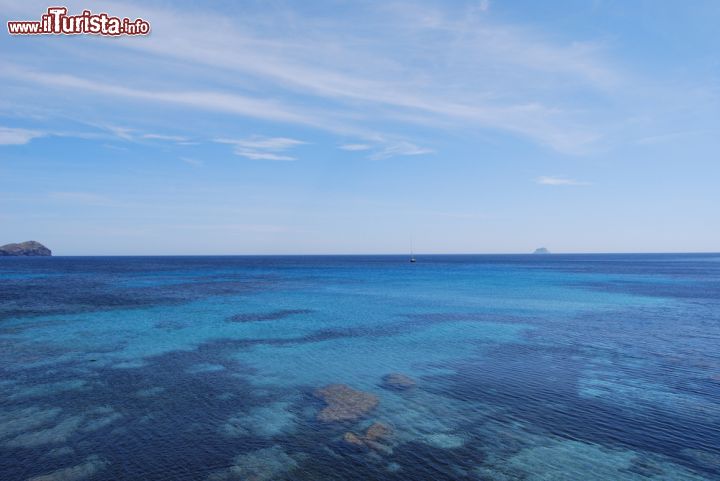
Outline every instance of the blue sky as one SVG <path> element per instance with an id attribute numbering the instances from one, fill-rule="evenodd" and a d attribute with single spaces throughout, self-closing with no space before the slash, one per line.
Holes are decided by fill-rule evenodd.
<path id="1" fill-rule="evenodd" d="M 528 252 L 541 245 L 557 252 L 621 252 L 718 251 L 720 244 L 720 39 L 720 3 L 716 1 L 474 1 L 421 1 L 67 2 L 71 14 L 86 9 L 150 21 L 150 37 L 0 36 L 0 243 L 34 239 L 47 244 L 57 254 L 172 254 L 405 253 L 413 242 L 416 252 Z M 2 21 L 38 19 L 50 3 L 0 0 Z"/>

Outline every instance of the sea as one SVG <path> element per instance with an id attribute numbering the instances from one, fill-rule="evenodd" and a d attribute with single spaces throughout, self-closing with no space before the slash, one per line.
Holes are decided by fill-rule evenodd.
<path id="1" fill-rule="evenodd" d="M 414 264 L 406 256 L 88 257 L 0 258 L 0 480 L 5 481 L 242 481 L 293 480 L 689 481 L 720 480 L 720 254 L 548 255 L 418 255 Z M 345 397 L 323 397 L 323 388 L 339 386 Z"/>

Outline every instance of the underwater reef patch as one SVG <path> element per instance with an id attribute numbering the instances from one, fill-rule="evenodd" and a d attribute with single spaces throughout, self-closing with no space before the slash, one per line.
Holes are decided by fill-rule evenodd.
<path id="1" fill-rule="evenodd" d="M 410 389 L 416 386 L 416 381 L 406 375 L 399 373 L 391 373 L 384 376 L 383 375 L 381 387 L 386 389 L 393 390 L 402 391 Z"/>
<path id="2" fill-rule="evenodd" d="M 326 406 L 318 413 L 317 417 L 318 421 L 327 422 L 353 421 L 360 418 L 376 407 L 379 402 L 378 397 L 373 394 L 353 389 L 346 385 L 342 384 L 331 384 L 315 391 L 314 395 L 325 402 Z"/>

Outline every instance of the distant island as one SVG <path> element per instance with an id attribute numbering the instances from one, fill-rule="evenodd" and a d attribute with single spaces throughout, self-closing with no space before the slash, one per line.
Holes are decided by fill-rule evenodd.
<path id="1" fill-rule="evenodd" d="M 543 247 L 535 249 L 534 254 L 550 254 L 550 252 L 547 248 Z"/>
<path id="2" fill-rule="evenodd" d="M 40 243 L 35 241 L 27 241 L 20 243 L 13 243 L 0 246 L 0 256 L 52 256 L 52 251 Z"/>

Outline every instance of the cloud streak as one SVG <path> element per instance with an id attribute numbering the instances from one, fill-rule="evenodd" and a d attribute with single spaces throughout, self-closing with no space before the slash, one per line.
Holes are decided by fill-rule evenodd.
<path id="1" fill-rule="evenodd" d="M 590 185 L 588 182 L 580 181 L 571 178 L 556 176 L 541 176 L 535 179 L 536 183 L 541 185 L 558 186 L 579 186 Z"/>
<path id="2" fill-rule="evenodd" d="M 173 135 L 159 134 L 147 133 L 149 134 L 143 134 L 141 138 L 151 140 L 167 141 L 179 143 L 185 143 L 189 140 L 185 137 Z"/>
<path id="3" fill-rule="evenodd" d="M 372 148 L 372 146 L 367 144 L 360 144 L 354 143 L 356 144 L 344 144 L 339 146 L 339 149 L 347 151 L 364 151 L 368 150 Z"/>
<path id="4" fill-rule="evenodd" d="M 45 135 L 44 133 L 32 130 L 22 129 L 18 128 L 0 127 L 0 145 L 23 145 L 28 143 L 33 139 L 41 137 Z"/>
<path id="5" fill-rule="evenodd" d="M 370 155 L 369 158 L 373 160 L 381 160 L 396 156 L 412 156 L 428 154 L 435 152 L 432 149 L 421 147 L 412 143 L 404 141 L 400 141 L 398 142 L 393 142 L 389 143 Z"/>
<path id="6" fill-rule="evenodd" d="M 471 132 L 488 129 L 505 131 L 566 153 L 579 153 L 602 137 L 596 123 L 579 122 L 575 107 L 568 107 L 563 90 L 569 87 L 603 93 L 622 83 L 622 76 L 602 58 L 602 44 L 552 41 L 531 29 L 494 21 L 485 1 L 466 8 L 447 9 L 443 4 L 395 2 L 378 9 L 357 4 L 352 14 L 324 21 L 290 9 L 271 15 L 252 10 L 227 20 L 226 15 L 149 7 L 138 4 L 104 3 L 110 11 L 153 19 L 153 35 L 141 41 L 108 42 L 99 48 L 105 51 L 133 50 L 145 54 L 132 58 L 150 79 L 161 74 L 168 88 L 159 89 L 134 78 L 119 85 L 83 75 L 12 67 L 4 70 L 18 79 L 52 87 L 219 112 L 284 123 L 300 124 L 357 137 L 357 146 L 409 123 Z M 185 83 L 157 70 L 158 59 L 168 65 L 178 61 L 193 76 Z M 187 88 L 212 78 L 228 79 L 213 89 Z M 372 25 L 372 38 L 358 24 Z M 530 76 L 537 80 L 532 83 L 517 80 Z M 424 45 L 422 56 L 417 55 L 417 45 Z M 260 86 L 264 96 L 257 95 Z"/>
<path id="7" fill-rule="evenodd" d="M 276 102 L 262 100 L 245 96 L 214 91 L 200 90 L 171 91 L 163 90 L 151 90 L 132 88 L 93 80 L 69 74 L 57 74 L 27 70 L 7 64 L 5 74 L 18 79 L 56 88 L 66 88 L 82 91 L 86 93 L 95 93 L 117 97 L 165 103 L 169 103 L 201 109 L 232 113 L 272 120 L 301 123 L 310 122 L 304 116 L 292 112 Z"/>
<path id="8" fill-rule="evenodd" d="M 215 142 L 233 145 L 235 154 L 253 160 L 292 161 L 297 159 L 294 157 L 283 153 L 297 146 L 307 143 L 296 139 L 281 137 L 265 137 L 256 136 L 246 139 L 216 139 Z"/>

